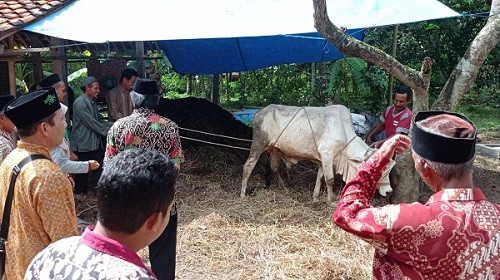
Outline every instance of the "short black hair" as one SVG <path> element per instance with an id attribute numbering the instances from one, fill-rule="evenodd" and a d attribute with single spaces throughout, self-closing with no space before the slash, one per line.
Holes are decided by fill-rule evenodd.
<path id="1" fill-rule="evenodd" d="M 98 220 L 103 226 L 114 231 L 132 234 L 136 232 L 154 212 L 160 212 L 164 215 L 171 215 L 166 211 L 174 199 L 175 194 L 174 187 L 179 171 L 174 167 L 174 163 L 165 155 L 155 150 L 140 148 L 133 148 L 119 153 L 108 162 L 98 182 L 96 189 L 97 196 Z"/>
<path id="2" fill-rule="evenodd" d="M 149 109 L 154 110 L 156 109 L 159 103 L 160 97 L 161 96 L 153 94 L 149 95 L 143 95 L 132 91 L 130 94 L 132 102 L 134 109 L 145 108 Z"/>
<path id="3" fill-rule="evenodd" d="M 125 78 L 128 80 L 130 80 L 133 76 L 138 77 L 138 73 L 135 69 L 129 68 L 127 68 L 122 71 L 120 79 L 120 82 L 124 80 L 122 79 Z"/>
<path id="4" fill-rule="evenodd" d="M 50 115 L 38 121 L 37 122 L 22 128 L 16 128 L 17 133 L 20 138 L 28 137 L 34 135 L 37 131 L 37 127 L 43 122 L 47 122 L 50 126 L 54 126 L 55 124 L 55 118 L 56 112 L 55 112 Z"/>
<path id="5" fill-rule="evenodd" d="M 407 96 L 407 101 L 411 101 L 412 100 L 412 96 L 413 92 L 411 88 L 407 86 L 402 85 L 395 87 L 395 91 L 393 95 L 393 100 L 395 97 L 395 95 L 396 93 L 401 94 L 406 94 Z"/>

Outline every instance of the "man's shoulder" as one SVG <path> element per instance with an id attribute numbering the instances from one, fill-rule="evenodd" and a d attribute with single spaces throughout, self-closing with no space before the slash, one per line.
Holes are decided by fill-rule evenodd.
<path id="1" fill-rule="evenodd" d="M 121 91 L 121 87 L 118 85 L 116 86 L 109 91 L 109 95 L 115 95 L 120 93 Z"/>
<path id="2" fill-rule="evenodd" d="M 48 246 L 47 249 L 59 250 L 64 249 L 70 248 L 76 246 L 80 243 L 81 239 L 81 236 L 72 236 L 64 238 L 63 238 L 56 241 Z"/>
<path id="3" fill-rule="evenodd" d="M 401 113 L 401 118 L 403 119 L 410 118 L 411 120 L 412 116 L 412 112 L 407 106 L 403 111 L 402 115 Z"/>
<path id="4" fill-rule="evenodd" d="M 81 94 L 80 96 L 75 99 L 73 104 L 76 105 L 82 103 L 86 103 L 88 99 L 84 94 Z"/>
<path id="5" fill-rule="evenodd" d="M 178 127 L 177 123 L 170 119 L 166 117 L 159 115 L 155 113 L 153 114 L 158 117 L 159 122 L 163 124 L 165 126 L 174 127 Z"/>

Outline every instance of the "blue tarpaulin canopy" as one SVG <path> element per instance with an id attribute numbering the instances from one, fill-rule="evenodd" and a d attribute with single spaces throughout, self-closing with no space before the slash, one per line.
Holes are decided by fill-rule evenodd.
<path id="1" fill-rule="evenodd" d="M 147 0 L 128 2 L 121 0 L 78 0 L 59 11 L 24 28 L 26 30 L 64 39 L 94 43 L 128 41 L 158 41 L 176 71 L 183 73 L 197 74 L 220 73 L 248 70 L 286 63 L 304 63 L 334 60 L 342 57 L 335 48 L 317 33 L 314 25 L 312 0 Z M 363 39 L 363 28 L 382 26 L 458 16 L 460 15 L 436 0 L 327 0 L 328 14 L 335 25 L 346 27 L 356 38 Z"/>

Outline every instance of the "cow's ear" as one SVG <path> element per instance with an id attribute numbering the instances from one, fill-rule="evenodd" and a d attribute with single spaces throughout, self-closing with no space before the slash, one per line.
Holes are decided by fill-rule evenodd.
<path id="1" fill-rule="evenodd" d="M 349 159 L 354 162 L 359 163 L 363 162 L 365 159 L 364 157 L 350 157 Z"/>
<path id="2" fill-rule="evenodd" d="M 389 175 L 389 173 L 395 165 L 396 163 L 396 161 L 391 159 L 388 165 L 387 165 L 383 171 L 382 176 L 382 178 Z"/>

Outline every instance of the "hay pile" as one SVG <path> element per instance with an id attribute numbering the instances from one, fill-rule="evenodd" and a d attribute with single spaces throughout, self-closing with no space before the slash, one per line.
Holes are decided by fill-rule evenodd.
<path id="1" fill-rule="evenodd" d="M 326 195 L 322 195 L 323 202 L 312 204 L 312 193 L 316 172 L 314 165 L 301 165 L 294 168 L 285 181 L 289 186 L 288 190 L 273 188 L 264 190 L 263 165 L 266 161 L 262 161 L 251 178 L 250 184 L 258 186 L 255 195 L 241 199 L 239 193 L 241 186 L 241 168 L 243 163 L 240 158 L 220 152 L 213 148 L 190 150 L 194 157 L 192 163 L 185 166 L 178 184 L 179 208 L 179 231 L 177 273 L 178 279 L 369 279 L 371 274 L 371 263 L 373 251 L 369 245 L 347 234 L 332 224 L 331 217 L 334 207 L 325 203 Z"/>
<path id="2" fill-rule="evenodd" d="M 373 249 L 364 242 L 342 231 L 332 223 L 331 218 L 334 206 L 326 203 L 326 194 L 321 194 L 319 203 L 312 203 L 312 194 L 318 167 L 311 163 L 302 163 L 296 166 L 287 174 L 284 170 L 281 175 L 289 189 L 279 189 L 274 181 L 271 189 L 265 189 L 264 175 L 267 162 L 266 156 L 261 157 L 249 180 L 249 189 L 254 189 L 251 196 L 240 198 L 242 167 L 248 155 L 248 151 L 189 143 L 182 138 L 186 159 L 177 184 L 177 193 L 179 217 L 177 260 L 177 279 L 350 279 L 371 279 L 371 264 Z M 177 122 L 179 126 L 242 138 L 251 139 L 251 130 L 235 119 L 230 113 L 203 99 L 188 98 L 179 100 L 162 100 L 160 109 L 161 114 Z M 88 221 L 95 221 L 95 198 L 90 194 L 76 199 L 78 216 Z M 145 262 L 149 263 L 147 248 L 138 252 Z M 338 194 L 341 186 L 336 186 L 333 191 Z"/>
<path id="3" fill-rule="evenodd" d="M 263 155 L 249 181 L 250 185 L 256 188 L 254 195 L 243 199 L 239 197 L 242 167 L 246 158 L 237 154 L 226 153 L 217 147 L 194 147 L 185 151 L 187 161 L 183 166 L 177 185 L 179 218 L 177 258 L 177 279 L 318 279 L 370 279 L 373 249 L 364 242 L 342 231 L 331 222 L 331 217 L 334 207 L 326 203 L 326 193 L 321 194 L 319 203 L 312 203 L 312 195 L 317 168 L 312 164 L 299 164 L 292 169 L 289 174 L 283 171 L 282 176 L 289 189 L 279 189 L 275 181 L 270 189 L 265 189 L 264 170 L 267 163 Z M 91 194 L 77 198 L 77 214 L 88 221 L 95 221 L 95 197 Z M 148 252 L 146 248 L 139 252 L 144 261 L 148 263 Z M 338 194 L 339 186 L 333 189 Z"/>

